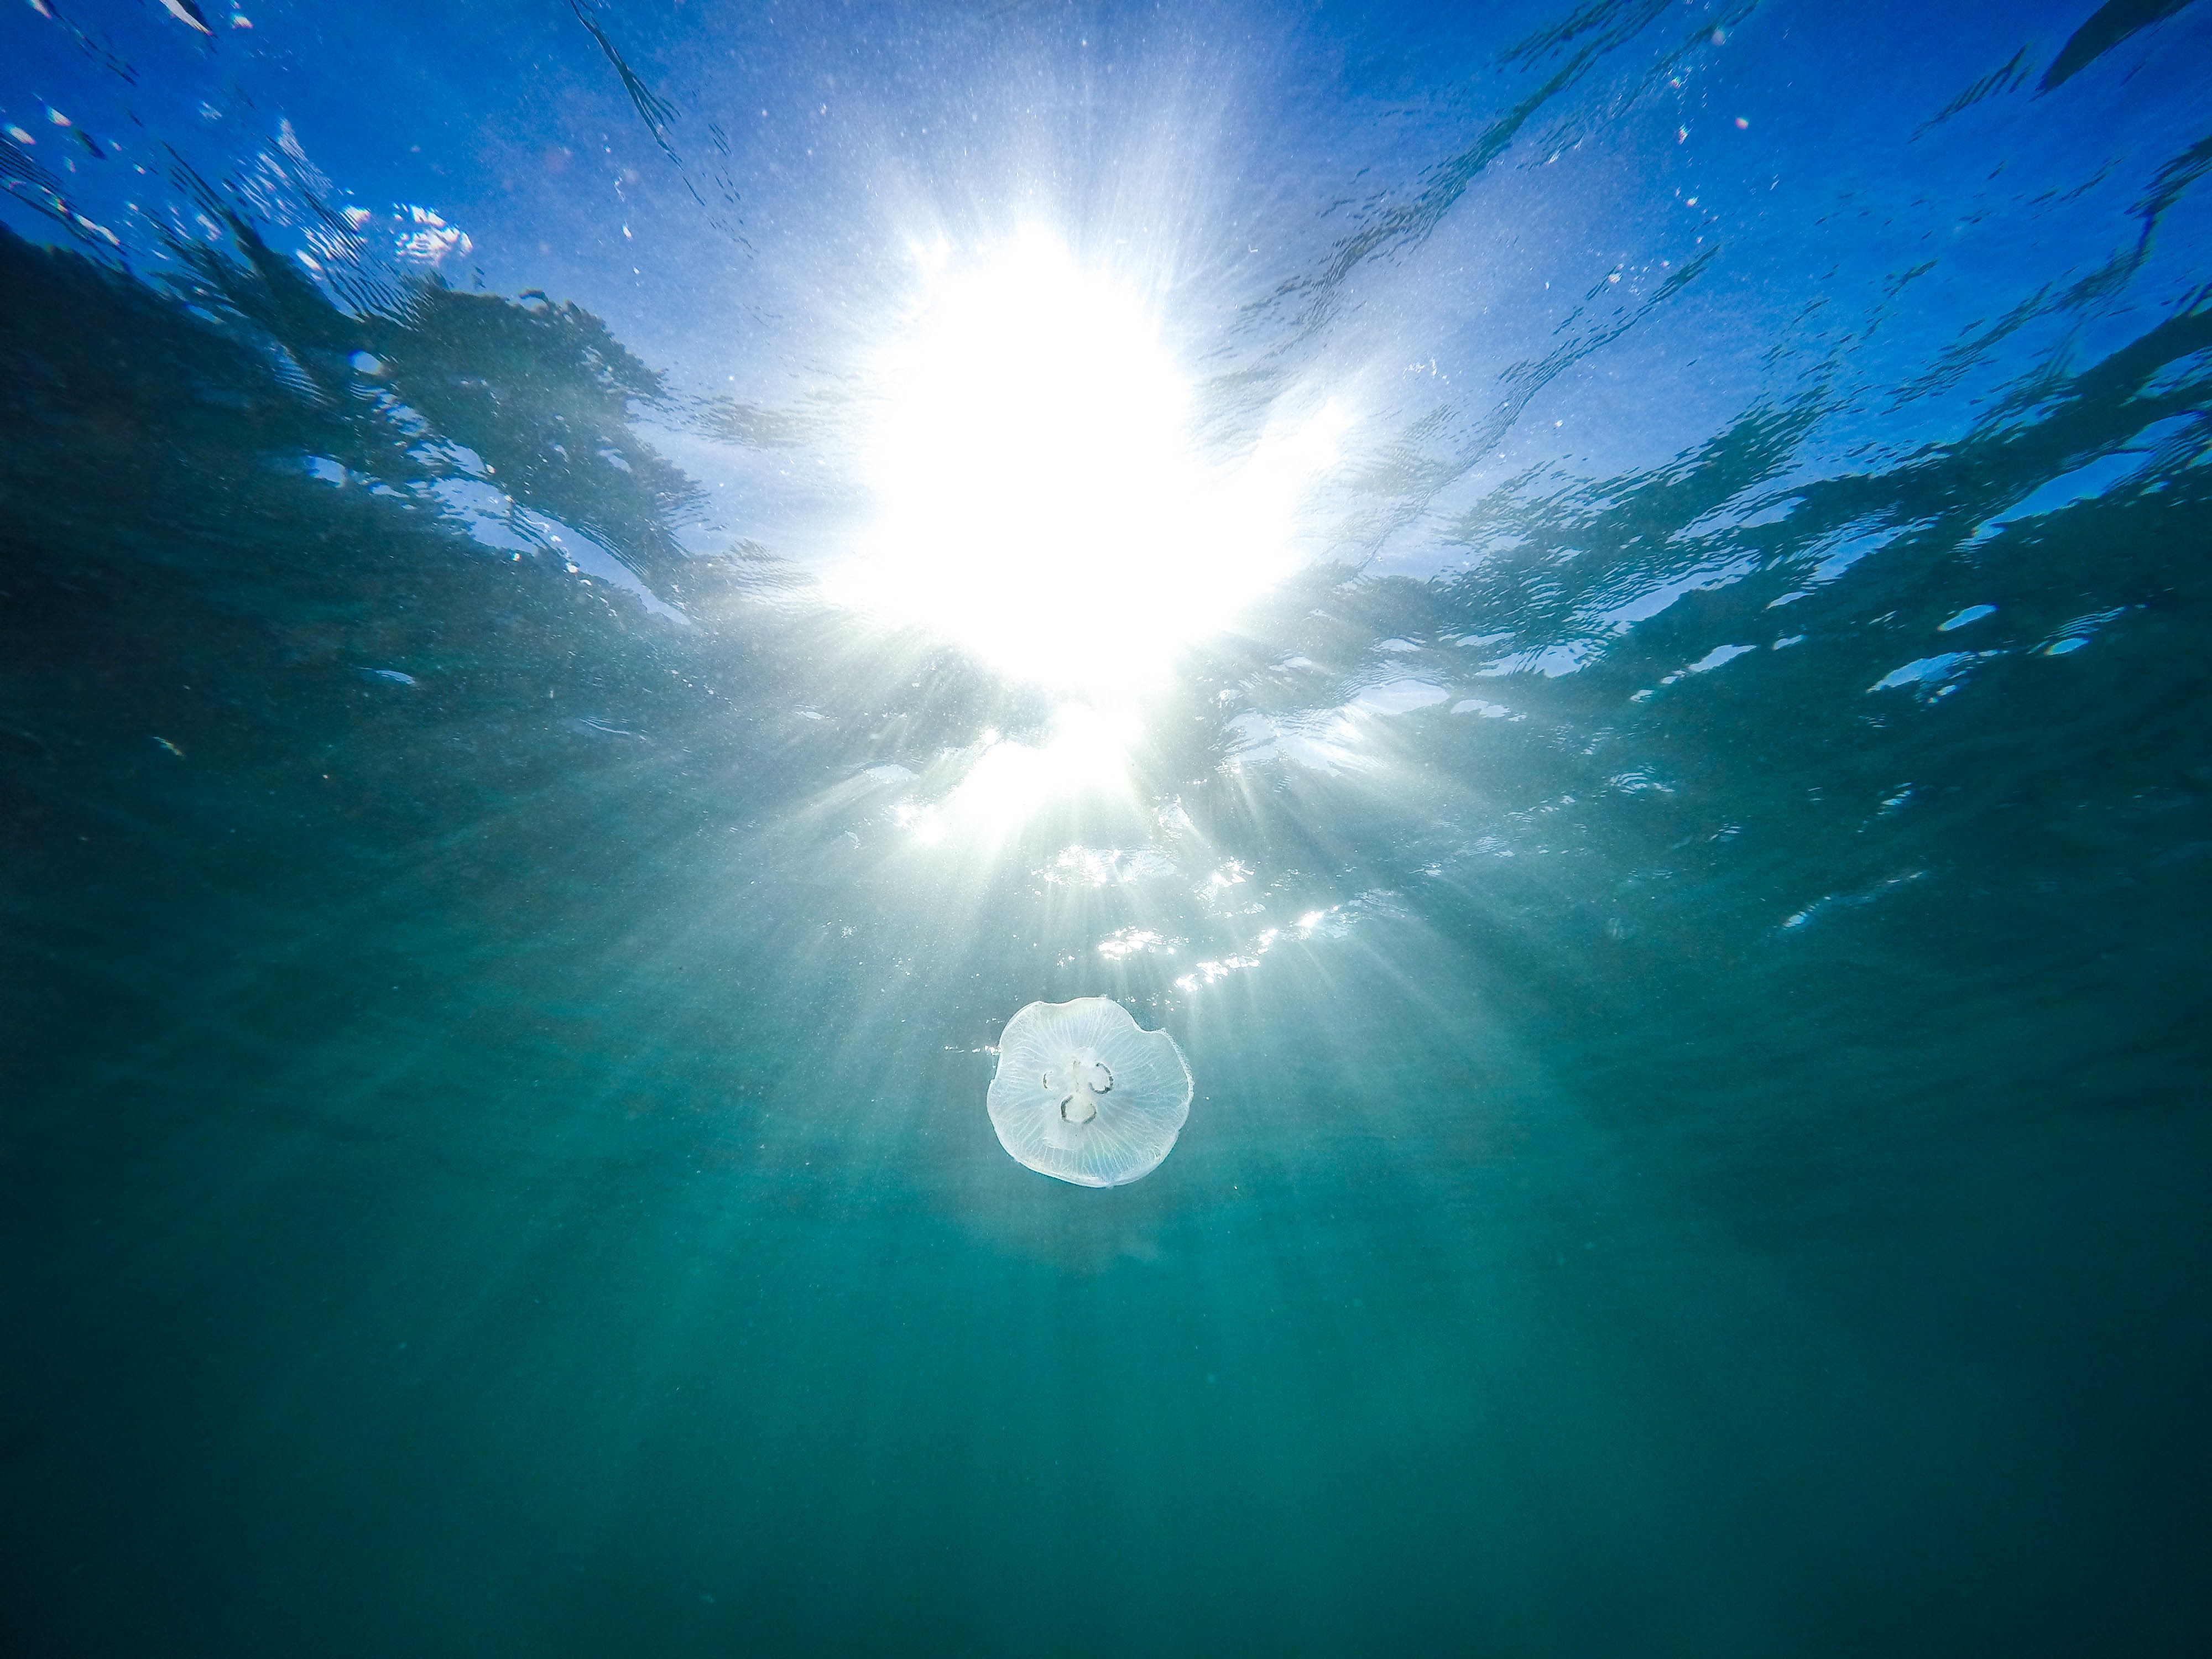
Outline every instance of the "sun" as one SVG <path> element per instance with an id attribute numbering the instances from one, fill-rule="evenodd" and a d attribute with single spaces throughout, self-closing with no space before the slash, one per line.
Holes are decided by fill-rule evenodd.
<path id="1" fill-rule="evenodd" d="M 1291 567 L 1292 507 L 1312 474 L 1332 459 L 1340 422 L 1333 405 L 1291 432 L 1273 432 L 1237 461 L 1209 464 L 1192 440 L 1193 390 L 1143 295 L 1105 273 L 1082 268 L 1060 239 L 1034 228 L 966 262 L 943 261 L 910 324 L 879 356 L 863 472 L 877 510 L 855 555 L 830 575 L 831 597 L 854 608 L 938 633 L 1006 674 L 1099 703 L 1120 701 L 1159 681 L 1181 648 L 1219 629 Z"/>

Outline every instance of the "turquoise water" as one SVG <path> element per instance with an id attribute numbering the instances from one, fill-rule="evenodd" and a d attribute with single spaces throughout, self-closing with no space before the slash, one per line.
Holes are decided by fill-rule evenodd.
<path id="1" fill-rule="evenodd" d="M 0 249 L 0 762 L 7 853 L 0 1033 L 0 1630 L 21 1653 L 2167 1653 L 2202 1645 L 2207 1481 L 2207 627 L 2206 15 L 2188 5 L 2052 6 L 2000 40 L 1965 11 L 1866 31 L 1801 8 L 1603 5 L 1487 17 L 1112 9 L 394 11 L 381 20 L 27 8 L 8 22 L 9 222 Z M 983 245 L 1020 192 L 1103 269 L 1124 232 L 1175 254 L 1156 299 L 1213 462 L 1329 397 L 1348 423 L 1297 499 L 1296 567 L 1135 695 L 1116 766 L 963 829 L 964 782 L 1048 744 L 1061 700 L 923 626 L 829 602 L 815 577 L 866 528 L 869 340 L 896 332 L 906 228 Z M 1176 1150 L 1133 1186 L 1079 1190 L 1009 1159 L 984 1112 L 1000 1031 L 1024 1004 L 1092 994 L 1176 1037 L 1197 1087 Z"/>

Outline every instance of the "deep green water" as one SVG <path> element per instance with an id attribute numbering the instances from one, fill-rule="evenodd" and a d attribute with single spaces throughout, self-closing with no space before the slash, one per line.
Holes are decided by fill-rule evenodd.
<path id="1" fill-rule="evenodd" d="M 1787 521 L 1742 532 L 1755 573 L 1681 600 L 1577 674 L 1470 678 L 1460 636 L 1509 629 L 1530 650 L 1624 570 L 1663 578 L 1670 538 L 1778 464 L 1792 416 L 1757 414 L 1655 471 L 1484 509 L 1512 550 L 1436 583 L 1320 569 L 1196 659 L 1149 710 L 1135 800 L 1048 808 L 997 845 L 929 848 L 897 832 L 870 766 L 902 760 L 935 788 L 988 726 L 1034 732 L 1045 711 L 934 649 L 763 595 L 761 572 L 653 552 L 657 512 L 682 489 L 625 423 L 653 379 L 580 313 L 427 289 L 402 319 L 346 318 L 281 274 L 210 276 L 329 388 L 373 349 L 406 399 L 539 503 L 616 539 L 696 620 L 681 629 L 551 567 L 490 554 L 368 481 L 408 463 L 371 402 L 298 397 L 246 334 L 76 260 L 6 242 L 4 1115 L 0 1141 L 0 1590 L 10 1650 L 58 1654 L 728 1653 L 2144 1653 L 2197 1651 L 2205 1623 L 2207 1323 L 2208 466 L 2185 447 L 2130 486 L 1969 537 L 2040 484 L 2200 406 L 2212 316 L 2198 306 L 2041 388 L 2039 415 L 1810 487 Z M 1177 1036 L 1199 1082 L 1188 1128 L 1157 1175 L 1105 1193 L 1044 1181 L 1001 1153 L 982 1108 L 997 1030 L 1027 1000 L 1106 993 Z M 1219 691 L 1285 722 L 1312 699 L 1270 667 L 1292 653 L 1347 676 L 1392 638 L 1409 666 L 1523 718 L 1419 710 L 1370 723 L 1358 769 L 1237 759 Z M 1859 521 L 1920 526 L 1807 599 L 1770 611 Z M 538 447 L 565 422 L 636 461 L 582 480 Z M 2003 653 L 1875 693 L 1898 665 L 1963 648 Z M 1176 956 L 1096 948 L 1130 927 L 1182 941 Z M 1721 670 L 1664 678 L 1727 640 L 1763 647 Z M 356 469 L 342 487 L 270 459 L 306 453 Z M 1998 614 L 1940 637 L 1935 625 L 1973 602 Z"/>

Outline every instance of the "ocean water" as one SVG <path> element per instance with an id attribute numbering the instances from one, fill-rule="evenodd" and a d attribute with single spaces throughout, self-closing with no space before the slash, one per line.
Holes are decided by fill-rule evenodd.
<path id="1" fill-rule="evenodd" d="M 0 1648 L 18 1654 L 2195 1654 L 2212 1622 L 2212 1218 L 2206 942 L 2212 922 L 2212 8 L 2170 0 L 1835 9 L 1763 0 L 1551 0 L 1497 6 L 562 3 L 324 9 L 254 0 L 28 0 L 0 15 Z M 984 1109 L 1000 1031 L 1025 1004 L 1098 994 L 1176 1037 L 1196 1082 L 1188 1127 L 1154 1174 L 1103 1191 L 1048 1180 L 1002 1152 Z"/>

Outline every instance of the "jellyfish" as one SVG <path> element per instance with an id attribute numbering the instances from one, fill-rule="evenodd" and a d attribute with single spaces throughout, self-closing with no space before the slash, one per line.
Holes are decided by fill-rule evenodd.
<path id="1" fill-rule="evenodd" d="M 1180 1048 L 1166 1031 L 1145 1031 L 1121 1005 L 1106 997 L 1089 997 L 1059 1004 L 1032 1002 L 1012 1016 L 1000 1040 L 999 1065 L 987 1096 L 992 1123 L 1007 1153 L 1032 1170 L 1075 1184 L 1102 1188 L 1130 1183 L 1150 1173 L 1166 1158 L 1188 1116 L 1194 1080 Z"/>

